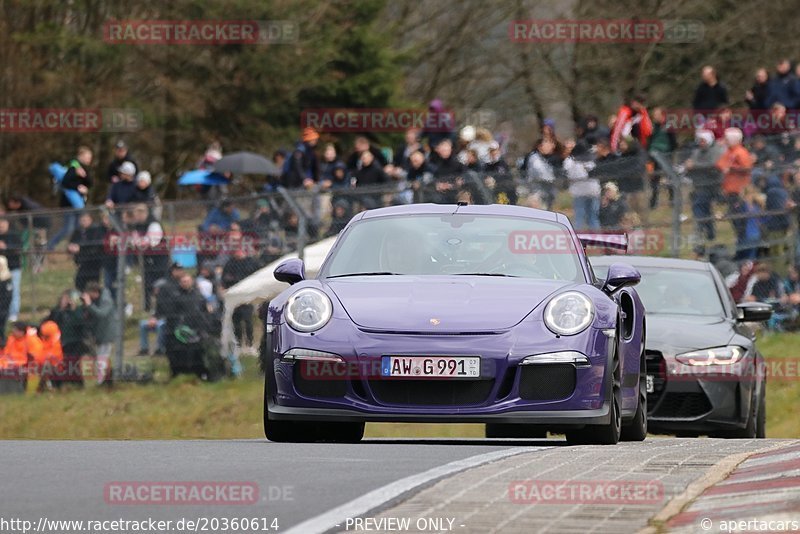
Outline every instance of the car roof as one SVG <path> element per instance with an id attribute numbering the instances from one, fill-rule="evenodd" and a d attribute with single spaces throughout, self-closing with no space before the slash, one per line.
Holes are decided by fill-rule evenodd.
<path id="1" fill-rule="evenodd" d="M 408 214 L 451 214 L 455 213 L 485 215 L 512 216 L 546 220 L 560 222 L 569 226 L 567 218 L 564 214 L 521 206 L 500 204 L 478 205 L 434 204 L 432 203 L 419 203 L 413 204 L 394 206 L 363 211 L 358 219 L 363 219 Z"/>
<path id="2" fill-rule="evenodd" d="M 616 263 L 627 263 L 635 267 L 655 267 L 673 269 L 695 270 L 710 271 L 711 265 L 709 262 L 676 258 L 649 256 L 632 256 L 619 254 L 621 255 L 588 256 L 588 260 L 592 265 L 607 266 Z"/>

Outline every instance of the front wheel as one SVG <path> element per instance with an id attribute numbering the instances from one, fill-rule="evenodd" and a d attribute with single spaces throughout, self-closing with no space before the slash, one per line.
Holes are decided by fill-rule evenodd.
<path id="1" fill-rule="evenodd" d="M 646 439 L 648 429 L 647 412 L 648 408 L 647 401 L 647 382 L 646 365 L 644 356 L 640 365 L 639 388 L 639 398 L 636 412 L 633 419 L 622 428 L 621 437 L 621 441 L 642 441 Z"/>
<path id="2" fill-rule="evenodd" d="M 298 443 L 320 442 L 353 443 L 359 442 L 363 437 L 366 423 L 360 422 L 318 422 L 312 421 L 278 420 L 271 418 L 267 404 L 268 392 L 267 381 L 265 381 L 264 394 L 264 413 L 263 420 L 265 436 L 271 442 Z"/>
<path id="3" fill-rule="evenodd" d="M 576 430 L 567 431 L 566 436 L 567 442 L 571 445 L 583 445 L 588 444 L 609 445 L 618 444 L 622 430 L 621 403 L 621 370 L 619 358 L 615 354 L 613 363 L 610 414 L 609 423 L 601 425 L 587 425 L 583 428 Z"/>

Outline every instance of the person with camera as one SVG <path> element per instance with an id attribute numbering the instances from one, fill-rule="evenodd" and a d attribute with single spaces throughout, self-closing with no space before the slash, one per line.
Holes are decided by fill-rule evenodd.
<path id="1" fill-rule="evenodd" d="M 85 290 L 81 295 L 82 308 L 85 314 L 89 328 L 95 343 L 96 377 L 98 385 L 110 384 L 112 376 L 111 369 L 111 354 L 114 342 L 118 333 L 118 325 L 114 315 L 114 302 L 109 291 L 101 287 L 98 281 L 87 282 Z"/>
<path id="2" fill-rule="evenodd" d="M 166 349 L 172 377 L 185 373 L 194 374 L 201 378 L 214 379 L 205 358 L 205 343 L 210 335 L 218 335 L 213 328 L 210 306 L 197 288 L 194 277 L 184 271 L 179 274 L 177 288 L 170 292 L 170 297 L 166 307 L 162 307 L 162 313 L 166 321 Z"/>
<path id="3" fill-rule="evenodd" d="M 59 388 L 64 384 L 75 384 L 80 387 L 84 386 L 80 363 L 82 358 L 89 354 L 90 350 L 87 342 L 88 332 L 84 313 L 81 307 L 81 293 L 74 289 L 63 291 L 57 305 L 50 312 L 44 322 L 53 321 L 57 326 L 61 336 L 60 340 L 62 349 L 62 364 L 57 376 L 51 379 L 53 386 Z"/>

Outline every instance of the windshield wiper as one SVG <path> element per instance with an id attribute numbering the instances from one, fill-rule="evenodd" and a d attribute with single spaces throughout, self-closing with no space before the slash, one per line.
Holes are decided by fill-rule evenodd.
<path id="1" fill-rule="evenodd" d="M 360 276 L 371 276 L 394 275 L 398 275 L 398 273 L 390 272 L 361 272 L 357 273 L 351 273 L 335 275 L 325 277 L 330 279 L 333 278 L 349 277 Z"/>
<path id="2" fill-rule="evenodd" d="M 462 276 L 483 276 L 504 277 L 512 277 L 516 278 L 519 276 L 500 273 L 457 273 L 457 275 Z"/>

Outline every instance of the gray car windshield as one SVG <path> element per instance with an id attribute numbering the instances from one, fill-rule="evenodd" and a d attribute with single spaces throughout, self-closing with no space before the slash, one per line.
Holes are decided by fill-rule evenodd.
<path id="1" fill-rule="evenodd" d="M 405 215 L 365 219 L 354 224 L 345 234 L 341 243 L 327 263 L 323 277 L 337 277 L 365 275 L 461 275 L 502 276 L 567 281 L 586 281 L 569 230 L 561 224 L 541 220 L 498 216 L 457 214 L 453 215 Z"/>
<path id="2" fill-rule="evenodd" d="M 647 313 L 702 316 L 724 316 L 725 312 L 714 279 L 708 271 L 681 269 L 670 270 L 655 268 L 637 268 L 641 275 L 641 282 L 636 286 L 636 290 L 644 305 Z M 600 279 L 604 279 L 609 266 L 594 266 L 595 275 Z"/>

